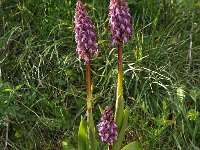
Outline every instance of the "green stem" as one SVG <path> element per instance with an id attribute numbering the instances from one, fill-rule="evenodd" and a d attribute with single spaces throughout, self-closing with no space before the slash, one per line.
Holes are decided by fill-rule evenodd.
<path id="1" fill-rule="evenodd" d="M 118 80 L 117 93 L 116 108 L 115 114 L 115 118 L 119 131 L 120 131 L 122 125 L 123 119 L 124 104 L 123 95 L 122 81 L 123 77 L 123 60 L 122 55 L 123 41 L 118 41 Z"/>
<path id="2" fill-rule="evenodd" d="M 122 52 L 123 42 L 121 41 L 119 41 L 118 46 L 118 82 L 117 91 L 117 95 L 118 97 L 122 95 L 123 91 L 122 90 L 122 86 L 123 72 L 123 63 Z"/>

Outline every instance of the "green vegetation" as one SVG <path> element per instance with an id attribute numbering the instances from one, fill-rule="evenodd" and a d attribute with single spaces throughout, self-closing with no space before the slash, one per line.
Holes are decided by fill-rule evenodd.
<path id="1" fill-rule="evenodd" d="M 0 149 L 18 150 L 66 150 L 77 149 L 77 136 L 81 115 L 85 118 L 86 106 L 85 65 L 77 59 L 73 28 L 75 0 L 0 0 L 0 7 Z M 124 145 L 138 139 L 144 148 L 153 150 L 162 149 L 196 150 L 200 149 L 200 52 L 200 2 L 196 0 L 127 0 L 133 17 L 134 29 L 134 39 L 124 46 L 123 52 L 124 66 L 124 73 L 123 86 L 125 105 L 130 106 L 130 115 L 124 141 Z M 117 69 L 117 48 L 110 48 L 110 38 L 108 24 L 108 0 L 97 1 L 82 0 L 86 5 L 98 33 L 100 55 L 91 61 L 94 108 L 93 110 L 95 125 L 99 120 L 101 115 L 99 105 L 104 108 L 108 105 L 114 106 L 116 97 Z"/>

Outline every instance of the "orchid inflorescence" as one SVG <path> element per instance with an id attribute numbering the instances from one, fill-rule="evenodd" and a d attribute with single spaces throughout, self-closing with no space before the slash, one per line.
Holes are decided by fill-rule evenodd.
<path id="1" fill-rule="evenodd" d="M 84 60 L 84 62 L 88 62 L 90 57 L 93 55 L 97 56 L 98 54 L 98 49 L 96 33 L 95 34 L 94 26 L 92 23 L 91 19 L 88 14 L 84 5 L 80 0 L 78 0 L 76 5 L 75 14 L 75 22 L 74 20 L 75 26 L 74 30 L 75 34 L 75 40 L 77 44 L 77 48 L 76 50 L 78 54 L 80 59 Z"/>
<path id="2" fill-rule="evenodd" d="M 100 138 L 101 136 L 101 141 L 106 142 L 108 142 L 109 145 L 113 145 L 114 142 L 117 141 L 118 135 L 118 131 L 116 123 L 114 119 L 114 115 L 110 107 L 106 107 L 103 113 L 100 121 L 98 125 L 97 125 Z"/>
<path id="3" fill-rule="evenodd" d="M 132 35 L 131 18 L 131 14 L 130 16 L 128 5 L 125 1 L 126 0 L 112 0 L 110 1 L 109 10 L 109 22 L 112 39 L 112 44 L 110 45 L 114 46 L 114 43 L 120 41 L 124 41 L 126 44 L 128 41 L 128 40 Z"/>

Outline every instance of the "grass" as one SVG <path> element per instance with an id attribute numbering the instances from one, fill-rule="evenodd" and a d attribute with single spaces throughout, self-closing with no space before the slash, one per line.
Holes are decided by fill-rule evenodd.
<path id="1" fill-rule="evenodd" d="M 81 115 L 85 116 L 86 105 L 85 68 L 84 64 L 78 60 L 75 50 L 76 46 L 74 39 L 73 26 L 75 0 L 64 0 L 54 1 L 50 0 L 40 1 L 26 0 L 28 1 L 12 0 L 8 1 L 2 0 L 0 4 L 0 27 L 0 107 L 0 149 L 17 149 L 21 150 L 34 149 L 48 150 L 77 148 L 77 133 Z M 134 38 L 124 48 L 123 54 L 124 60 L 124 96 L 126 105 L 130 106 L 130 115 L 124 144 L 134 140 L 140 140 L 144 149 L 177 149 L 181 150 L 200 149 L 200 105 L 199 101 L 200 91 L 200 44 L 199 40 L 200 36 L 200 2 L 193 0 L 183 0 L 175 1 L 165 0 L 161 1 L 149 0 L 127 0 L 134 20 Z M 95 25 L 98 35 L 100 56 L 92 60 L 92 74 L 95 123 L 98 123 L 100 116 L 98 105 L 102 106 L 113 105 L 116 98 L 117 66 L 117 53 L 115 48 L 110 48 L 110 39 L 107 15 L 109 2 L 105 0 L 101 2 L 85 0 L 86 5 Z M 189 50 L 193 53 L 190 65 L 188 56 Z"/>

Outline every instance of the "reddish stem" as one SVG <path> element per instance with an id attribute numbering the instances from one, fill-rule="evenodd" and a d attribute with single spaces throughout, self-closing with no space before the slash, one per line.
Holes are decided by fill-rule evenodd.
<path id="1" fill-rule="evenodd" d="M 87 98 L 91 97 L 91 80 L 90 75 L 91 77 L 90 72 L 90 58 L 86 64 L 86 77 L 87 91 Z"/>
<path id="2" fill-rule="evenodd" d="M 94 147 L 93 146 L 95 146 L 96 141 L 95 140 L 94 125 L 92 111 L 92 98 L 91 85 L 91 81 L 90 68 L 91 70 L 90 65 L 90 57 L 87 63 L 86 61 L 86 76 L 87 92 L 87 119 L 89 130 L 91 129 L 92 130 L 92 134 L 93 135 L 89 134 L 89 142 L 92 146 L 93 145 L 92 147 L 93 147 L 92 149 L 96 148 Z"/>
<path id="3" fill-rule="evenodd" d="M 90 72 L 90 57 L 88 61 L 86 64 L 86 77 L 87 91 L 87 121 L 91 124 L 89 125 L 93 124 L 92 113 L 92 109 L 91 94 L 91 79 L 90 75 L 91 77 Z"/>

